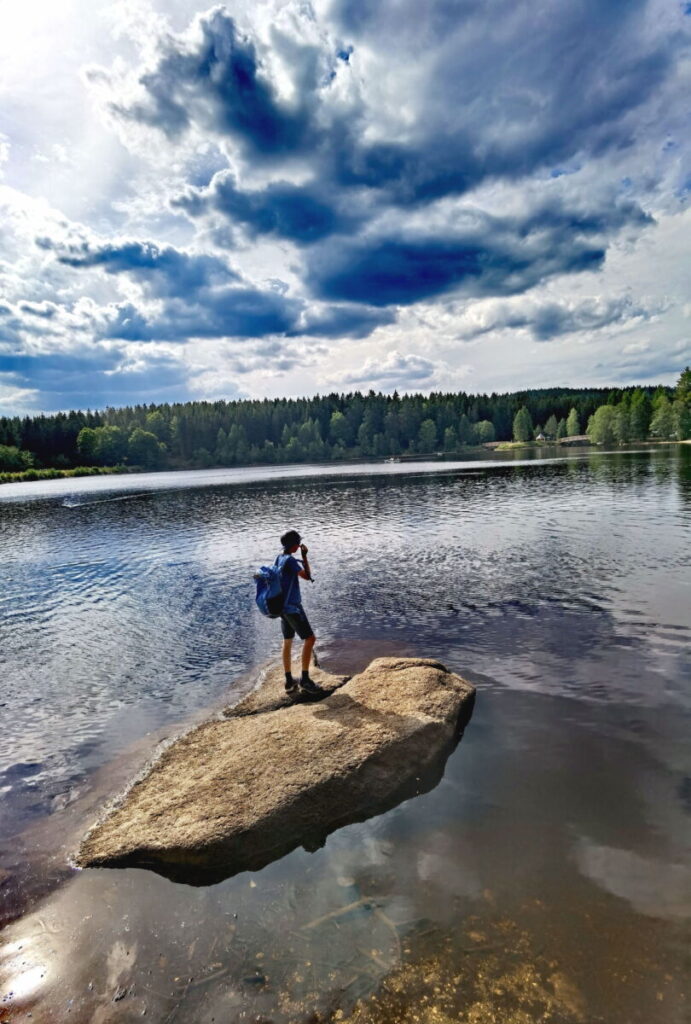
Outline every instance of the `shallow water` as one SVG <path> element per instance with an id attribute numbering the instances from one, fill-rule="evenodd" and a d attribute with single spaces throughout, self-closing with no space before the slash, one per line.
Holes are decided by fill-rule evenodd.
<path id="1" fill-rule="evenodd" d="M 354 999 L 378 993 L 379 1005 L 362 1004 L 357 1019 L 405 1019 L 401 1006 L 435 1006 L 453 1019 L 534 1020 L 539 1004 L 553 1019 L 678 1024 L 688 1019 L 689 823 L 691 819 L 691 450 L 673 447 L 638 453 L 572 453 L 562 461 L 308 469 L 287 476 L 264 470 L 54 481 L 0 491 L 1 618 L 0 877 L 7 918 L 26 908 L 28 914 L 6 930 L 4 1006 L 84 1020 L 130 1020 L 146 1011 L 153 1020 L 298 1020 L 315 1010 L 350 1013 Z M 255 875 L 244 874 L 207 889 L 192 889 L 141 871 L 67 873 L 61 845 L 70 815 L 108 784 L 97 770 L 144 741 L 240 691 L 242 674 L 276 650 L 276 627 L 253 611 L 251 571 L 274 554 L 276 534 L 297 525 L 310 546 L 316 583 L 303 591 L 326 667 L 354 672 L 375 655 L 394 652 L 436 656 L 479 686 L 474 716 L 437 789 L 375 819 L 340 830 L 316 854 L 298 850 Z M 47 901 L 40 893 L 58 876 L 65 881 Z"/>

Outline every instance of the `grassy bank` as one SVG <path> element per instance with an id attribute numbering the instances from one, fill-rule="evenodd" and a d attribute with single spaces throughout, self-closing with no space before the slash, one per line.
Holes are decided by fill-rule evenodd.
<path id="1" fill-rule="evenodd" d="M 20 472 L 0 472 L 0 483 L 23 482 L 64 478 L 131 473 L 140 471 L 135 467 L 130 467 L 121 465 L 112 467 L 89 467 L 81 466 L 69 469 L 44 468 L 40 469 L 33 468 Z"/>
<path id="2" fill-rule="evenodd" d="M 562 447 L 555 441 L 528 441 L 522 442 L 510 441 L 500 443 L 493 447 L 493 451 L 503 451 L 540 448 L 547 447 Z"/>

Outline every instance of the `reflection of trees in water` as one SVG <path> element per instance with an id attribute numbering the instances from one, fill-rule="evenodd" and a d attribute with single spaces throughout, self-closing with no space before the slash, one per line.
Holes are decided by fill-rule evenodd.
<path id="1" fill-rule="evenodd" d="M 678 493 L 682 502 L 687 510 L 691 505 L 691 444 L 680 444 L 678 447 L 678 453 L 676 479 Z"/>

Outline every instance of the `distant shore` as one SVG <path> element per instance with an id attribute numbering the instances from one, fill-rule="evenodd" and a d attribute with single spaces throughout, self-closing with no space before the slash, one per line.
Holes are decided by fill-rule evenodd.
<path id="1" fill-rule="evenodd" d="M 163 473 L 186 472 L 205 469 L 215 470 L 249 468 L 267 463 L 247 463 L 233 466 L 178 466 L 157 470 L 147 470 L 140 466 L 81 466 L 63 469 L 53 468 L 31 468 L 21 472 L 0 472 L 0 484 L 104 475 L 120 475 L 159 472 Z M 404 454 L 397 457 L 397 461 L 406 463 L 436 459 L 440 461 L 454 460 L 484 453 L 503 453 L 513 451 L 535 451 L 547 449 L 582 448 L 598 448 L 593 442 L 581 441 L 576 444 L 570 444 L 559 441 L 535 441 L 521 442 L 505 441 L 486 443 L 480 446 L 467 446 L 456 451 L 433 451 L 426 453 Z M 360 457 L 352 459 L 331 460 L 319 464 L 336 466 L 350 463 L 382 463 L 382 458 Z M 654 441 L 648 440 L 629 443 L 651 446 L 682 444 L 691 444 L 691 439 L 680 441 Z M 279 464 L 287 467 L 305 465 L 305 462 Z"/>

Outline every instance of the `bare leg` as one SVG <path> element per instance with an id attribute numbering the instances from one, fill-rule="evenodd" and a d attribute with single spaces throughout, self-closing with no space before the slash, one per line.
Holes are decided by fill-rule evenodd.
<path id="1" fill-rule="evenodd" d="M 308 671 L 310 666 L 312 651 L 316 640 L 316 636 L 310 636 L 304 642 L 302 652 L 302 671 Z"/>
<path id="2" fill-rule="evenodd" d="M 285 673 L 291 672 L 292 646 L 292 639 L 284 638 L 282 650 L 283 666 Z"/>

